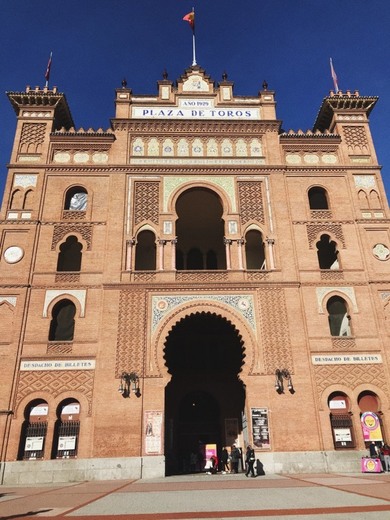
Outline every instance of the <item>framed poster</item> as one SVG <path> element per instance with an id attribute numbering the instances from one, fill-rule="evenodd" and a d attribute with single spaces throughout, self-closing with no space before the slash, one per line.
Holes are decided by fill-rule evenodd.
<path id="1" fill-rule="evenodd" d="M 75 450 L 76 448 L 76 443 L 77 437 L 75 436 L 60 436 L 58 442 L 58 450 Z"/>
<path id="2" fill-rule="evenodd" d="M 163 411 L 145 411 L 144 418 L 144 428 L 145 450 L 145 454 L 162 454 L 162 431 Z"/>
<path id="3" fill-rule="evenodd" d="M 270 440 L 269 427 L 268 412 L 268 408 L 251 408 L 252 433 L 253 439 L 253 443 L 254 447 L 262 449 L 270 449 Z"/>
<path id="4" fill-rule="evenodd" d="M 39 437 L 27 437 L 25 443 L 25 451 L 39 451 L 43 450 L 44 439 L 43 435 Z"/>

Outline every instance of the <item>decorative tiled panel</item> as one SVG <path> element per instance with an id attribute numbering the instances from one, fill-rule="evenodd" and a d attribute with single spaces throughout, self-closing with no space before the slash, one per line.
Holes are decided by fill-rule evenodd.
<path id="1" fill-rule="evenodd" d="M 253 297 L 250 295 L 234 295 L 230 294 L 220 295 L 207 294 L 199 295 L 195 295 L 152 296 L 152 332 L 154 332 L 161 320 L 179 306 L 191 302 L 214 302 L 221 303 L 231 308 L 243 317 L 253 331 L 256 331 L 256 327 L 254 306 Z"/>

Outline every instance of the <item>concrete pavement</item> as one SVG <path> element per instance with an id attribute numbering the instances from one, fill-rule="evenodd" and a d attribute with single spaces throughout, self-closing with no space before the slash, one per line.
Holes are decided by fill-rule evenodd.
<path id="1" fill-rule="evenodd" d="M 390 473 L 374 474 L 347 474 L 268 475 L 255 478 L 246 478 L 244 474 L 232 475 L 212 475 L 200 474 L 169 477 L 161 479 L 130 481 L 97 481 L 51 485 L 0 487 L 0 520 L 46 518 L 85 520 L 96 519 L 100 520 L 121 519 L 131 520 L 230 519 L 251 520 L 255 519 L 318 520 L 380 520 L 390 518 Z"/>

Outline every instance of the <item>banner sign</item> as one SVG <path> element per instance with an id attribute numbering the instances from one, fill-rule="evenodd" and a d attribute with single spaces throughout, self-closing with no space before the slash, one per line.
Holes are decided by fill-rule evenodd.
<path id="1" fill-rule="evenodd" d="M 361 417 L 361 424 L 363 433 L 363 437 L 365 442 L 379 441 L 383 441 L 380 423 L 378 416 L 373 412 L 364 412 Z"/>

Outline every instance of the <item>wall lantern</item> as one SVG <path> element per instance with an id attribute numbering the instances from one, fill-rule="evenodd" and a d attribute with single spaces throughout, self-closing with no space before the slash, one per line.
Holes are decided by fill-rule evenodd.
<path id="1" fill-rule="evenodd" d="M 276 379 L 275 380 L 275 388 L 277 392 L 277 393 L 282 394 L 284 393 L 284 380 L 287 380 L 287 387 L 290 393 L 294 395 L 295 392 L 292 381 L 292 377 L 290 373 L 287 369 L 276 369 L 275 374 Z"/>
<path id="2" fill-rule="evenodd" d="M 130 397 L 132 391 L 138 398 L 140 396 L 139 377 L 136 372 L 122 372 L 120 380 L 120 385 L 118 389 L 124 398 Z"/>

